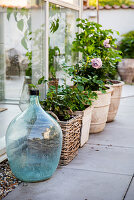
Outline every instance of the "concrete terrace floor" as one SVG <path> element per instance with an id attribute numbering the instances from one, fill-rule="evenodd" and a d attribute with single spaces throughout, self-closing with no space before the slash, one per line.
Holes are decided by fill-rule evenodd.
<path id="1" fill-rule="evenodd" d="M 120 107 L 115 121 L 107 124 L 105 130 L 98 134 L 90 135 L 89 141 L 83 148 L 79 149 L 79 153 L 77 157 L 67 166 L 58 168 L 54 174 L 52 178 L 46 181 L 37 183 L 25 183 L 18 186 L 13 192 L 9 193 L 7 197 L 4 198 L 4 200 L 134 200 L 134 86 L 125 86 L 122 94 L 123 98 L 121 100 Z"/>

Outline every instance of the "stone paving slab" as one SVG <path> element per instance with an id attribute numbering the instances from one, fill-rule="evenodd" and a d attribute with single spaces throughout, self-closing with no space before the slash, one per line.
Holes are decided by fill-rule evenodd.
<path id="1" fill-rule="evenodd" d="M 123 128 L 129 129 L 132 128 L 132 130 L 134 126 L 133 122 L 134 124 L 134 116 L 132 115 L 128 116 L 127 113 L 125 117 L 125 115 L 116 116 L 119 118 L 114 119 L 116 120 L 110 123 L 107 123 L 106 128 L 107 126 L 112 128 L 113 126 L 117 128 L 119 127 L 122 128 L 123 131 Z"/>
<path id="2" fill-rule="evenodd" d="M 117 113 L 124 114 L 123 112 L 124 110 L 124 106 L 127 110 L 131 107 L 133 110 L 134 108 L 134 95 L 133 97 L 129 97 L 123 98 L 120 100 L 120 104 L 122 107 L 121 106 L 122 113 L 119 112 Z M 120 106 L 119 109 L 120 111 Z M 130 114 L 132 114 L 131 112 Z"/>
<path id="3" fill-rule="evenodd" d="M 101 173 L 94 172 L 86 170 L 76 170 L 64 168 L 60 169 L 58 169 L 54 175 L 50 180 L 44 182 L 27 184 L 27 186 L 20 185 L 16 190 L 9 194 L 4 200 L 122 200 L 125 192 L 130 181 L 131 177 L 129 176 L 113 174 Z"/>
<path id="4" fill-rule="evenodd" d="M 122 89 L 122 97 L 133 96 L 134 94 L 134 85 L 129 85 L 125 84 Z"/>
<path id="5" fill-rule="evenodd" d="M 130 186 L 128 191 L 124 200 L 134 200 L 134 178 Z"/>
<path id="6" fill-rule="evenodd" d="M 107 145 L 111 145 L 121 147 L 125 147 L 134 148 L 134 130 L 131 126 L 131 128 L 122 128 L 123 125 L 117 126 L 116 124 L 116 129 L 112 126 L 108 124 L 104 131 L 98 134 L 92 134 L 89 136 L 89 140 L 88 143 L 91 144 L 96 144 Z"/>
<path id="7" fill-rule="evenodd" d="M 119 174 L 130 175 L 132 176 L 134 171 L 134 159 L 132 159 L 134 156 L 134 149 L 132 148 L 124 148 L 108 146 L 92 145 L 86 144 L 83 148 L 79 150 L 79 154 L 78 155 L 70 164 L 66 166 L 66 168 L 77 169 L 89 170 L 94 171 L 111 173 L 115 173 Z"/>

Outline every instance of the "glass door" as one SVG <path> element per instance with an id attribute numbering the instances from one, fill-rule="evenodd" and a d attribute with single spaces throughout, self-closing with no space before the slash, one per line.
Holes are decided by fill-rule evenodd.
<path id="1" fill-rule="evenodd" d="M 21 112 L 18 105 L 21 94 L 24 81 L 25 77 L 30 77 L 33 84 L 36 84 L 37 80 L 44 75 L 45 71 L 45 8 L 45 3 L 43 0 L 25 1 L 6 1 L 4 0 L 0 7 L 0 126 L 1 124 L 0 133 L 0 161 L 4 158 L 5 154 L 5 138 L 6 130 L 8 126 L 11 121 L 17 114 Z M 17 7 L 18 3 L 19 2 L 19 7 Z M 7 5 L 4 4 L 7 3 Z"/>

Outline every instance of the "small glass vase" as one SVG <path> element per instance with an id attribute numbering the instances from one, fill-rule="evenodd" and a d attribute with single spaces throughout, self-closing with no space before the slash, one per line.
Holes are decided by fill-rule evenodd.
<path id="1" fill-rule="evenodd" d="M 29 76 L 25 76 L 24 79 L 24 81 L 22 89 L 21 96 L 19 102 L 19 106 L 21 110 L 22 111 L 26 110 L 28 108 L 30 101 L 30 87 L 29 86 L 32 82 L 31 77 Z"/>
<path id="2" fill-rule="evenodd" d="M 60 127 L 56 120 L 43 110 L 39 103 L 38 96 L 40 91 L 36 90 L 30 90 L 30 104 L 28 108 L 23 112 L 16 117 L 10 124 L 7 130 L 6 135 L 6 143 L 7 153 L 9 164 L 14 175 L 19 179 L 26 182 L 35 182 L 45 180 L 51 177 L 56 169 L 58 165 L 60 158 L 62 146 L 62 132 Z"/>

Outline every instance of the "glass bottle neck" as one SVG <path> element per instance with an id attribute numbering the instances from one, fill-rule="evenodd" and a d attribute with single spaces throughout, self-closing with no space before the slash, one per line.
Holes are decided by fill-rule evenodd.
<path id="1" fill-rule="evenodd" d="M 39 106 L 40 105 L 39 101 L 39 97 L 35 95 L 31 95 L 30 98 L 30 104 L 33 105 L 38 105 Z"/>

